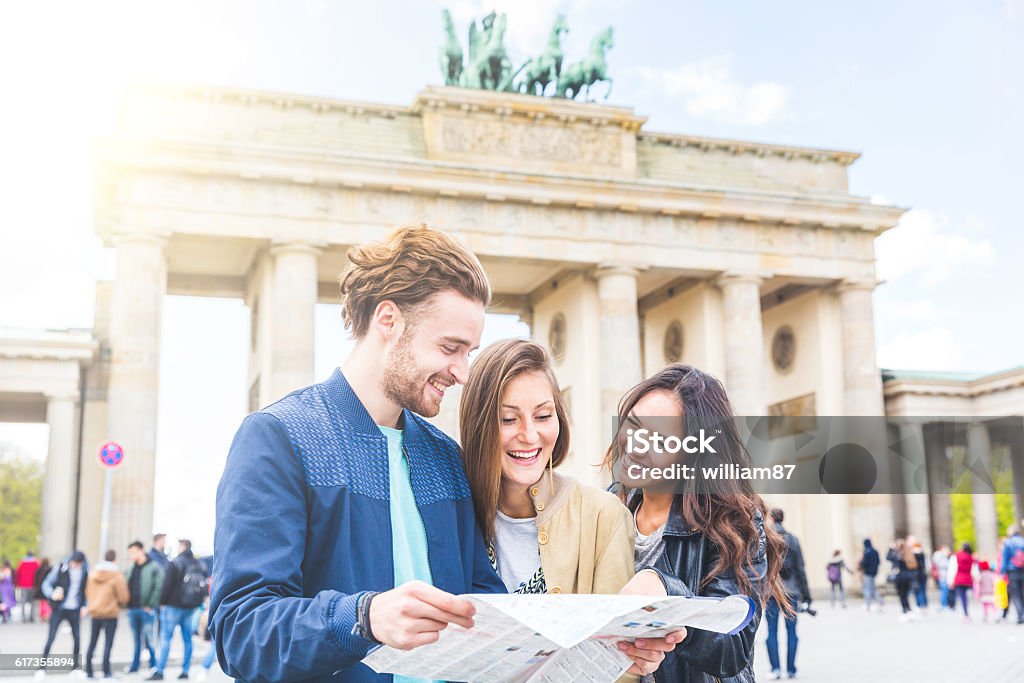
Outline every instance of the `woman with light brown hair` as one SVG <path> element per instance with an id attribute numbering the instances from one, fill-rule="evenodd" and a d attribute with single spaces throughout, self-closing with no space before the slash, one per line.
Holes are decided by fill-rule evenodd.
<path id="1" fill-rule="evenodd" d="M 525 340 L 505 340 L 485 348 L 473 362 L 461 397 L 460 416 L 461 444 L 477 518 L 497 571 L 511 593 L 618 593 L 633 575 L 632 536 L 628 512 L 613 494 L 581 484 L 554 471 L 568 456 L 570 437 L 567 411 L 544 347 Z"/>
<path id="2" fill-rule="evenodd" d="M 688 637 L 669 654 L 653 678 L 657 681 L 703 682 L 708 680 L 753 681 L 752 661 L 756 633 L 763 606 L 774 600 L 782 611 L 792 615 L 791 601 L 779 576 L 787 544 L 775 529 L 764 523 L 769 511 L 763 499 L 743 479 L 665 481 L 648 473 L 680 465 L 715 468 L 722 464 L 750 467 L 750 456 L 738 435 L 734 413 L 723 385 L 715 378 L 691 366 L 673 363 L 629 391 L 619 403 L 619 429 L 606 454 L 606 464 L 622 484 L 621 496 L 631 514 L 631 526 L 636 536 L 636 574 L 626 591 L 649 593 L 661 589 L 672 595 L 718 597 L 741 593 L 754 600 L 753 619 L 737 633 L 723 634 L 690 628 Z M 702 428 L 714 434 L 714 449 L 691 455 L 679 462 L 630 449 L 630 436 L 644 428 L 681 439 L 701 440 Z"/>
<path id="3" fill-rule="evenodd" d="M 908 599 L 916 578 L 918 567 L 917 561 L 911 545 L 903 537 L 895 540 L 887 554 L 887 560 L 891 562 L 896 573 L 894 581 L 902 607 L 902 613 L 901 620 L 905 621 L 914 614 Z"/>
<path id="4" fill-rule="evenodd" d="M 629 514 L 616 496 L 554 472 L 569 454 L 570 433 L 567 411 L 545 348 L 528 340 L 504 340 L 485 348 L 473 362 L 461 397 L 460 416 L 461 445 L 476 514 L 493 565 L 510 593 L 542 593 L 617 594 L 633 575 L 632 531 Z M 646 639 L 646 643 L 620 644 L 620 649 L 635 661 L 630 673 L 651 674 L 662 661 L 665 653 L 683 638 L 682 632 L 662 639 Z"/>

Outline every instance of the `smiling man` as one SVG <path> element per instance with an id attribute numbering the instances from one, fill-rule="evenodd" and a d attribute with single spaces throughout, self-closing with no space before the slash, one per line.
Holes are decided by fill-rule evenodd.
<path id="1" fill-rule="evenodd" d="M 433 642 L 449 623 L 471 626 L 474 608 L 454 595 L 470 592 L 504 592 L 504 586 L 491 567 L 474 516 L 472 501 L 457 444 L 423 419 L 437 415 L 446 389 L 467 379 L 469 353 L 478 346 L 491 293 L 487 277 L 475 256 L 447 234 L 422 226 L 400 229 L 383 242 L 349 249 L 349 266 L 341 278 L 344 320 L 358 342 L 344 366 L 323 383 L 300 389 L 245 419 L 234 439 L 217 495 L 216 553 L 211 603 L 211 629 L 222 666 L 229 675 L 249 681 L 325 679 L 339 681 L 387 680 L 359 662 L 377 642 L 405 649 Z"/>

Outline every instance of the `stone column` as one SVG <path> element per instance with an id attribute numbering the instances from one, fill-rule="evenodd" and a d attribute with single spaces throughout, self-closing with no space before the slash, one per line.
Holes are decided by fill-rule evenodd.
<path id="1" fill-rule="evenodd" d="M 949 492 L 951 488 L 949 473 L 949 465 L 946 453 L 946 435 L 939 424 L 925 424 L 922 428 L 924 443 L 928 484 L 933 548 L 946 544 L 953 548 L 953 538 L 951 508 Z"/>
<path id="2" fill-rule="evenodd" d="M 1014 521 L 1019 524 L 1024 523 L 1024 442 L 1016 441 L 1009 445 L 1013 480 L 1013 489 L 1016 495 L 1015 497 L 1016 507 Z"/>
<path id="3" fill-rule="evenodd" d="M 293 390 L 311 384 L 314 380 L 314 345 L 315 307 L 317 300 L 317 269 L 319 249 L 303 242 L 274 245 L 270 252 L 273 259 L 271 352 L 269 373 L 264 368 L 261 381 L 269 381 L 272 400 L 276 400 Z"/>
<path id="4" fill-rule="evenodd" d="M 760 295 L 761 278 L 756 275 L 727 273 L 715 280 L 723 295 L 725 385 L 737 416 L 757 416 L 767 414 L 763 365 L 765 361 Z"/>
<path id="5" fill-rule="evenodd" d="M 845 281 L 837 287 L 841 316 L 844 375 L 844 413 L 849 416 L 879 416 L 884 415 L 881 375 L 876 362 L 872 296 L 876 283 Z"/>
<path id="6" fill-rule="evenodd" d="M 830 544 L 835 547 L 841 548 L 846 558 L 859 557 L 859 551 L 862 547 L 855 539 L 853 535 L 853 528 L 851 522 L 851 502 L 849 494 L 827 494 L 826 498 L 828 513 L 828 527 L 830 531 Z M 831 554 L 831 546 L 828 550 Z"/>
<path id="7" fill-rule="evenodd" d="M 931 541 L 931 518 L 928 494 L 928 483 L 922 425 L 919 423 L 900 425 L 900 438 L 902 461 L 902 488 L 900 493 L 904 494 L 906 506 L 907 531 L 923 542 Z"/>
<path id="8" fill-rule="evenodd" d="M 890 496 L 892 504 L 892 518 L 894 537 L 907 533 L 908 525 L 907 502 L 905 494 L 906 489 L 904 469 L 899 463 L 899 459 L 894 459 L 896 466 L 889 467 L 888 480 L 892 492 Z M 892 449 L 901 453 L 904 447 L 901 442 L 901 426 L 892 422 L 887 422 L 886 429 L 890 444 L 901 444 Z"/>
<path id="9" fill-rule="evenodd" d="M 967 453 L 971 467 L 978 474 L 972 474 L 972 500 L 974 515 L 975 536 L 977 545 L 975 549 L 979 556 L 993 562 L 997 548 L 998 536 L 998 527 L 994 488 L 991 481 L 992 468 L 991 445 L 987 425 L 975 422 L 971 424 L 967 437 Z"/>
<path id="10" fill-rule="evenodd" d="M 153 531 L 153 503 L 155 480 L 155 460 L 160 356 L 159 351 L 163 297 L 167 284 L 166 240 L 158 236 L 144 235 L 122 235 L 115 240 L 117 271 L 113 285 L 110 330 L 111 358 L 108 391 L 108 414 L 106 439 L 117 441 L 125 450 L 125 462 L 113 473 L 108 545 L 121 555 L 131 541 L 138 539 L 147 544 Z M 102 497 L 103 491 L 83 491 L 82 495 Z M 86 444 L 86 449 L 95 449 L 99 444 Z"/>
<path id="11" fill-rule="evenodd" d="M 601 405 L 601 418 L 607 426 L 602 428 L 602 437 L 610 436 L 612 428 L 610 420 L 617 415 L 618 402 L 625 392 L 641 381 L 642 377 L 640 347 L 637 289 L 638 270 L 624 266 L 606 265 L 598 268 L 596 272 L 599 303 Z"/>
<path id="12" fill-rule="evenodd" d="M 76 444 L 76 406 L 77 394 L 68 393 L 48 396 L 46 414 L 49 436 L 42 496 L 41 542 L 38 551 L 40 557 L 61 558 L 73 549 L 74 504 L 75 478 L 78 472 Z"/>

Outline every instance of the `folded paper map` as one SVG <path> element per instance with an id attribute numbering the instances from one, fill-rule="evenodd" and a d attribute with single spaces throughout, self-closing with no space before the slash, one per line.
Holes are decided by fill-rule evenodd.
<path id="1" fill-rule="evenodd" d="M 499 683 L 511 682 L 548 683 L 571 681 L 615 682 L 633 662 L 617 648 L 618 641 L 661 637 L 685 627 L 732 634 L 747 626 L 754 613 L 754 603 L 749 597 L 736 595 L 722 599 L 699 597 L 660 597 L 628 595 L 538 595 L 469 594 L 461 596 L 476 606 L 473 629 L 451 625 L 441 633 L 438 642 L 407 651 L 380 645 L 362 661 L 375 671 L 436 680 Z"/>

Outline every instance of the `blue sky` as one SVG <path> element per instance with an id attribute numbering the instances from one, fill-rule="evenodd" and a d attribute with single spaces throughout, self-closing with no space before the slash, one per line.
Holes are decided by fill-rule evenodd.
<path id="1" fill-rule="evenodd" d="M 899 227 L 876 241 L 882 285 L 875 294 L 879 364 L 908 369 L 991 371 L 1024 364 L 1024 287 L 1019 264 L 1024 251 L 1024 220 L 1019 201 L 1024 153 L 1024 0 L 914 3 L 850 2 L 634 2 L 622 0 L 395 2 L 137 2 L 6 2 L 0 10 L 0 63 L 5 64 L 5 107 L 0 119 L 0 182 L 11 191 L 0 218 L 0 326 L 89 327 L 92 320 L 91 282 L 113 274 L 112 259 L 92 235 L 91 151 L 97 137 L 110 130 L 116 91 L 126 83 L 148 79 L 207 83 L 408 105 L 424 85 L 441 83 L 437 52 L 443 38 L 440 7 L 450 7 L 462 37 L 470 20 L 496 7 L 509 13 L 507 40 L 514 62 L 541 51 L 556 11 L 566 12 L 570 29 L 565 43 L 568 60 L 583 56 L 592 35 L 607 24 L 615 28 L 615 46 L 608 56 L 615 84 L 611 101 L 651 117 L 646 129 L 854 150 L 864 154 L 850 169 L 853 193 L 911 209 Z M 223 452 L 244 408 L 246 312 L 238 302 L 167 300 L 163 359 L 177 370 L 164 375 L 158 464 L 173 483 L 185 447 L 166 436 L 186 428 L 196 400 L 224 417 L 205 437 L 210 452 Z M 318 376 L 344 352 L 335 310 L 326 308 L 318 313 Z M 184 338 L 198 326 L 214 326 L 221 343 L 192 348 Z M 24 430 L 0 425 L 0 437 L 21 440 Z M 171 520 L 166 494 L 158 494 L 158 515 Z M 29 429 L 33 453 L 46 440 Z M 211 498 L 213 486 L 203 486 L 195 495 Z M 205 385 L 201 399 L 189 391 Z"/>

